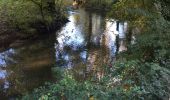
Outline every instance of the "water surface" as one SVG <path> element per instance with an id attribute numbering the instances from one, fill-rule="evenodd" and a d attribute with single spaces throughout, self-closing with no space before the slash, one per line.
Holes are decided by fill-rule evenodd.
<path id="1" fill-rule="evenodd" d="M 110 63 L 114 61 L 116 53 L 126 50 L 125 43 L 125 33 L 127 29 L 127 24 L 125 23 L 119 22 L 112 19 L 107 19 L 105 16 L 93 13 L 87 12 L 81 9 L 76 11 L 70 11 L 68 17 L 70 21 L 64 26 L 54 34 L 49 35 L 44 38 L 37 40 L 32 43 L 16 48 L 11 48 L 5 51 L 0 53 L 0 96 L 13 96 L 24 93 L 42 85 L 47 81 L 53 80 L 55 75 L 51 72 L 53 67 L 57 67 L 65 69 L 69 69 L 73 70 L 73 74 L 77 80 L 84 80 L 94 76 L 98 78 L 102 77 L 103 73 L 103 66 L 107 64 L 112 64 Z"/>

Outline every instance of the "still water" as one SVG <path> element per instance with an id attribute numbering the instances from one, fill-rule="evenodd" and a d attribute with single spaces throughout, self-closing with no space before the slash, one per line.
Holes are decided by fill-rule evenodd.
<path id="1" fill-rule="evenodd" d="M 125 35 L 127 28 L 127 24 L 125 23 L 116 21 L 112 19 L 108 19 L 102 15 L 97 14 L 85 11 L 81 9 L 76 11 L 70 11 L 68 15 L 69 22 L 54 34 L 49 35 L 35 41 L 29 44 L 24 44 L 26 45 L 16 48 L 11 48 L 3 52 L 0 52 L 0 97 L 7 96 L 13 96 L 24 93 L 42 85 L 47 81 L 54 80 L 54 75 L 51 68 L 56 67 L 66 69 L 71 69 L 76 79 L 80 80 L 84 80 L 94 75 L 99 79 L 102 75 L 102 69 L 105 64 L 109 64 L 115 60 L 115 55 L 119 52 L 126 50 L 125 43 Z"/>

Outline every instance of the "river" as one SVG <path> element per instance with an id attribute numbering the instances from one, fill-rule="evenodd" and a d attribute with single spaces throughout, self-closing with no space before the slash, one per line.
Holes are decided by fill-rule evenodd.
<path id="1" fill-rule="evenodd" d="M 55 75 L 52 69 L 56 67 L 62 69 L 71 69 L 74 75 L 77 80 L 84 80 L 94 76 L 98 78 L 102 77 L 102 72 L 103 66 L 107 64 L 111 64 L 115 59 L 115 55 L 120 52 L 126 50 L 125 34 L 127 29 L 127 24 L 122 22 L 117 21 L 112 19 L 107 19 L 104 15 L 88 12 L 82 9 L 78 10 L 68 12 L 68 16 L 69 22 L 54 34 L 47 35 L 39 39 L 16 48 L 10 48 L 5 51 L 0 52 L 0 97 L 8 98 L 12 96 L 16 96 L 20 94 L 26 93 L 27 91 L 31 91 L 36 88 L 42 85 L 46 82 L 55 80 Z"/>

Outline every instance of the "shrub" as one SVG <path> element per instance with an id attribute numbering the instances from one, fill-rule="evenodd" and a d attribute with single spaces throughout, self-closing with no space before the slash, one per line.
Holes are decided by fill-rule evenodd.
<path id="1" fill-rule="evenodd" d="M 64 14 L 64 10 L 62 5 L 59 3 L 62 1 L 58 0 L 55 2 L 54 0 L 50 0 L 53 1 L 54 1 L 54 5 L 49 1 L 45 0 L 4 0 L 0 1 L 0 6 L 1 4 L 0 11 L 2 17 L 3 15 L 2 19 L 0 19 L 1 21 L 5 21 L 5 23 L 8 23 L 8 27 L 10 27 L 18 30 L 19 31 L 24 31 L 24 33 L 30 33 L 41 30 L 48 30 L 48 27 L 49 29 L 51 25 L 55 24 L 61 24 L 64 20 L 66 18 Z M 57 22 L 60 21 L 61 23 Z"/>

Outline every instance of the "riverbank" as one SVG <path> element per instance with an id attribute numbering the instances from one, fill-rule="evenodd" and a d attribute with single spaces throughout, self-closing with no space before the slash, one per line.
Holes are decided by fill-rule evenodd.
<path id="1" fill-rule="evenodd" d="M 66 19 L 62 20 L 64 21 L 60 21 L 60 23 L 52 26 L 54 27 L 49 30 L 41 30 L 40 29 L 41 33 L 40 32 L 34 33 L 36 32 L 31 33 L 27 34 L 29 33 L 23 33 L 19 31 L 12 29 L 11 30 L 9 29 L 5 31 L 2 30 L 3 28 L 0 29 L 1 33 L 0 34 L 0 52 L 6 50 L 8 48 L 19 47 L 17 46 L 25 45 L 23 44 L 30 41 L 34 41 L 34 39 L 37 39 L 43 35 L 47 35 L 50 34 L 48 35 L 55 33 L 55 31 L 60 29 L 63 25 L 64 25 L 69 21 Z"/>
<path id="2" fill-rule="evenodd" d="M 65 6 L 62 6 L 62 2 L 54 2 L 53 0 L 49 1 L 42 0 L 41 2 L 32 0 L 33 1 L 24 1 L 26 2 L 18 1 L 7 0 L 3 0 L 1 1 L 0 2 L 0 51 L 2 51 L 6 49 L 7 48 L 16 47 L 22 44 L 26 41 L 30 41 L 35 39 L 42 35 L 52 33 L 61 28 L 68 20 L 66 16 L 65 10 Z"/>

